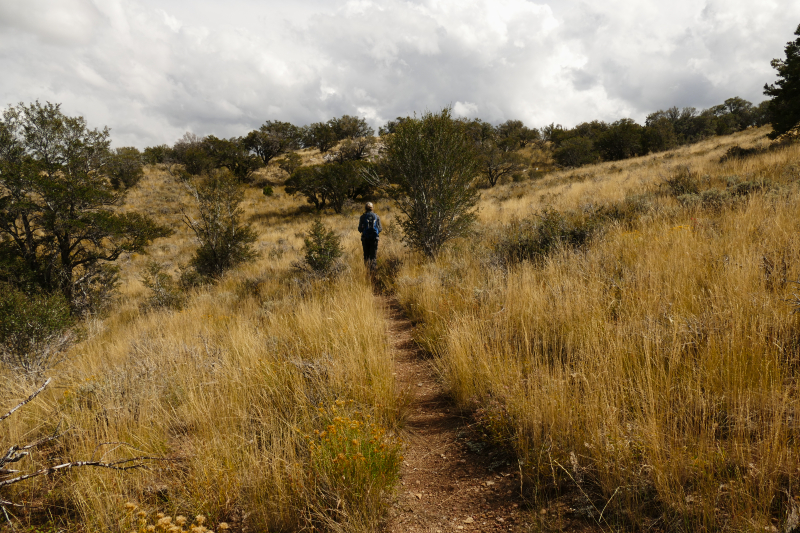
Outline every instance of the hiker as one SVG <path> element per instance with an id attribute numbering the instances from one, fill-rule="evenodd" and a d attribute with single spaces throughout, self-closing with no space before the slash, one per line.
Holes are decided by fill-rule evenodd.
<path id="1" fill-rule="evenodd" d="M 379 235 L 381 228 L 380 218 L 373 211 L 373 205 L 370 201 L 365 204 L 365 213 L 361 215 L 358 226 L 358 230 L 361 234 L 361 238 L 365 264 L 368 264 L 371 269 L 376 268 L 376 258 L 379 239 Z"/>

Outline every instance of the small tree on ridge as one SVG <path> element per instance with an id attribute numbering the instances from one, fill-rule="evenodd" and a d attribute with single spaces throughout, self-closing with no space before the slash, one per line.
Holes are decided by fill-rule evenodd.
<path id="1" fill-rule="evenodd" d="M 396 186 L 391 192 L 405 218 L 400 223 L 404 233 L 404 239 L 410 246 L 419 250 L 429 257 L 435 257 L 446 242 L 467 232 L 476 219 L 473 209 L 477 203 L 478 193 L 472 184 L 478 174 L 479 164 L 474 142 L 467 135 L 463 124 L 453 119 L 449 107 L 438 113 L 425 112 L 420 118 L 408 119 L 397 125 L 394 134 L 386 140 L 382 172 L 387 180 Z"/>
<path id="2" fill-rule="evenodd" d="M 215 171 L 191 190 L 198 203 L 199 217 L 195 220 L 184 212 L 184 221 L 195 234 L 201 244 L 190 263 L 199 274 L 213 278 L 218 277 L 229 269 L 256 258 L 258 254 L 252 248 L 252 244 L 257 240 L 257 235 L 250 225 L 241 222 L 242 212 L 240 204 L 244 197 L 242 187 L 229 170 L 224 169 Z"/>

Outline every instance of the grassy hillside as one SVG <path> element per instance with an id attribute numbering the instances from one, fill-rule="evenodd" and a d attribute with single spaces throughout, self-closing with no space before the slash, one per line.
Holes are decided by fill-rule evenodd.
<path id="1" fill-rule="evenodd" d="M 381 499 L 394 482 L 400 454 L 395 436 L 400 416 L 384 322 L 357 252 L 357 214 L 325 217 L 324 221 L 343 235 L 347 254 L 347 269 L 336 281 L 320 280 L 297 271 L 291 265 L 301 256 L 302 236 L 315 217 L 279 190 L 274 198 L 265 198 L 259 189 L 249 189 L 243 208 L 259 234 L 260 259 L 226 276 L 216 284 L 193 290 L 184 309 L 175 311 L 149 307 L 151 293 L 140 281 L 146 265 L 153 259 L 170 273 L 189 260 L 197 244 L 181 220 L 183 207 L 191 215 L 193 205 L 185 188 L 166 173 L 152 168 L 129 196 L 126 208 L 144 211 L 177 230 L 174 236 L 155 242 L 148 256 L 123 257 L 120 293 L 105 316 L 87 322 L 83 339 L 50 374 L 55 384 L 10 421 L 10 433 L 0 436 L 3 447 L 50 433 L 59 424 L 68 431 L 57 443 L 32 458 L 38 466 L 57 459 L 115 459 L 143 455 L 169 458 L 144 470 L 124 472 L 86 469 L 14 485 L 13 500 L 44 504 L 54 523 L 84 524 L 87 530 L 129 531 L 138 519 L 129 517 L 124 504 L 130 501 L 146 512 L 149 525 L 155 523 L 155 512 L 208 517 L 207 527 L 223 522 L 253 531 L 302 529 L 311 525 L 344 524 L 350 530 L 373 530 L 383 510 Z M 6 374 L 0 391 L 0 405 L 10 406 L 34 390 L 36 381 Z"/>
<path id="2" fill-rule="evenodd" d="M 461 407 L 471 410 L 489 439 L 512 450 L 529 482 L 528 493 L 539 506 L 558 499 L 564 515 L 581 516 L 605 529 L 682 531 L 761 530 L 781 525 L 798 509 L 797 372 L 800 355 L 800 318 L 790 300 L 800 278 L 800 146 L 795 145 L 719 163 L 732 144 L 751 149 L 768 145 L 763 128 L 711 140 L 671 152 L 551 174 L 544 179 L 499 187 L 484 194 L 478 237 L 459 243 L 435 262 L 409 261 L 397 281 L 398 294 L 409 312 L 425 326 L 419 340 L 435 353 L 441 373 Z M 559 517 L 542 516 L 542 529 L 559 530 Z"/>
<path id="3" fill-rule="evenodd" d="M 731 146 L 767 148 L 766 131 L 762 128 L 632 160 L 556 172 L 483 190 L 475 236 L 455 242 L 434 263 L 404 249 L 389 201 L 375 203 L 385 225 L 378 257 L 400 260 L 392 286 L 409 315 L 418 323 L 418 341 L 436 355 L 436 367 L 459 406 L 473 415 L 487 439 L 517 459 L 540 530 L 559 530 L 568 514 L 604 530 L 737 531 L 781 527 L 798 508 L 798 391 L 795 373 L 800 359 L 800 318 L 790 300 L 800 277 L 800 144 L 719 162 Z M 7 497 L 42 505 L 45 511 L 18 515 L 31 524 L 50 523 L 75 530 L 130 531 L 154 523 L 159 511 L 171 516 L 204 514 L 208 528 L 259 531 L 331 530 L 376 531 L 396 479 L 404 402 L 395 385 L 385 322 L 360 258 L 356 205 L 321 219 L 341 234 L 348 266 L 338 279 L 321 281 L 291 267 L 301 256 L 302 236 L 317 215 L 278 188 L 271 199 L 249 188 L 243 208 L 259 235 L 260 259 L 188 294 L 187 304 L 179 310 L 155 308 L 141 277 L 151 259 L 173 274 L 189 260 L 197 244 L 180 219 L 194 208 L 186 189 L 167 173 L 153 167 L 130 194 L 126 208 L 146 212 L 177 230 L 172 237 L 154 242 L 148 256 L 123 257 L 119 295 L 107 313 L 84 324 L 82 339 L 53 371 L 54 385 L 6 423 L 0 442 L 5 447 L 52 433 L 58 425 L 66 434 L 29 458 L 33 466 L 69 459 L 158 456 L 149 469 L 124 472 L 82 469 L 14 485 Z M 0 405 L 12 407 L 42 381 L 1 373 Z M 540 516 L 541 505 L 561 511 Z"/>

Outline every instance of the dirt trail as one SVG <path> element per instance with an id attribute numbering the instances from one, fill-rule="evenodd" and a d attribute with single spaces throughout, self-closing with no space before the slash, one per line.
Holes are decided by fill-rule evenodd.
<path id="1" fill-rule="evenodd" d="M 382 298 L 395 358 L 395 377 L 401 390 L 410 398 L 409 413 L 404 436 L 404 459 L 399 490 L 391 508 L 386 531 L 390 533 L 413 532 L 484 531 L 527 531 L 526 517 L 519 495 L 520 479 L 513 466 L 481 449 L 481 443 L 470 441 L 469 421 L 458 412 L 439 381 L 435 370 L 412 338 L 413 327 L 396 301 L 389 298 Z"/>

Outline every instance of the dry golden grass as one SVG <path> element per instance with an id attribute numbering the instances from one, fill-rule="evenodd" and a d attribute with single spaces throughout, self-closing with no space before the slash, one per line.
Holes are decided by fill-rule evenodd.
<path id="1" fill-rule="evenodd" d="M 134 502 L 149 512 L 207 516 L 211 525 L 224 521 L 251 531 L 296 530 L 314 524 L 345 531 L 374 530 L 383 512 L 381 500 L 395 479 L 373 479 L 381 455 L 368 455 L 367 450 L 327 449 L 354 461 L 365 455 L 374 462 L 352 466 L 360 473 L 358 490 L 335 482 L 310 461 L 308 435 L 338 422 L 329 420 L 332 405 L 344 420 L 360 420 L 365 442 L 379 440 L 390 452 L 400 417 L 385 326 L 359 256 L 356 212 L 322 218 L 343 236 L 348 267 L 338 280 L 317 280 L 292 269 L 302 250 L 302 236 L 315 216 L 277 187 L 276 196 L 267 199 L 258 189 L 249 189 L 242 207 L 259 234 L 260 259 L 226 275 L 218 283 L 193 290 L 183 310 L 145 310 L 148 291 L 139 280 L 147 261 L 156 260 L 171 272 L 190 259 L 197 243 L 181 220 L 181 209 L 194 210 L 184 186 L 153 168 L 129 196 L 126 208 L 144 211 L 177 230 L 174 236 L 153 243 L 149 256 L 123 257 L 121 292 L 106 315 L 85 324 L 85 338 L 76 345 L 65 362 L 50 371 L 56 384 L 11 420 L 0 444 L 7 447 L 53 430 L 58 423 L 69 431 L 54 446 L 34 455 L 24 466 L 42 465 L 57 458 L 82 459 L 102 457 L 107 460 L 145 454 L 172 458 L 144 470 L 121 473 L 102 469 L 74 471 L 57 478 L 44 477 L 13 486 L 12 499 L 43 503 L 55 516 L 52 521 L 94 531 L 118 531 L 126 524 L 125 502 Z M 0 392 L 0 405 L 11 405 L 32 390 L 33 383 L 5 374 Z"/>
<path id="2" fill-rule="evenodd" d="M 474 413 L 488 436 L 516 453 L 535 503 L 566 494 L 580 515 L 617 530 L 661 529 L 670 531 L 759 530 L 781 525 L 793 510 L 800 464 L 797 440 L 800 321 L 787 300 L 800 276 L 799 145 L 721 164 L 719 159 L 731 145 L 766 146 L 763 128 L 631 160 L 551 173 L 542 178 L 483 190 L 477 236 L 457 242 L 432 263 L 403 249 L 391 205 L 376 203 L 385 228 L 379 255 L 402 257 L 404 264 L 396 284 L 399 299 L 420 326 L 419 341 L 437 355 L 436 364 L 458 404 Z M 209 528 L 223 521 L 252 530 L 295 530 L 310 526 L 342 531 L 374 531 L 380 526 L 382 495 L 391 488 L 391 457 L 363 443 L 389 444 L 402 418 L 385 328 L 362 264 L 356 224 L 359 206 L 347 206 L 343 214 L 322 216 L 343 237 L 348 268 L 337 281 L 316 280 L 292 269 L 302 249 L 302 237 L 316 214 L 277 186 L 271 199 L 250 188 L 242 208 L 259 235 L 260 259 L 228 274 L 216 284 L 193 290 L 181 311 L 147 310 L 148 289 L 139 281 L 147 261 L 155 260 L 173 273 L 190 259 L 197 243 L 180 218 L 194 209 L 184 186 L 153 168 L 129 196 L 127 208 L 148 213 L 177 230 L 174 236 L 154 243 L 148 256 L 123 257 L 120 295 L 106 315 L 86 322 L 83 339 L 52 373 L 56 384 L 8 421 L 0 445 L 29 441 L 61 425 L 70 430 L 53 446 L 33 455 L 26 467 L 60 459 L 119 458 L 145 454 L 172 458 L 142 471 L 81 470 L 16 485 L 9 498 L 46 504 L 53 522 L 76 530 L 129 531 L 132 526 L 124 502 L 133 501 L 151 514 L 207 515 Z M 549 207 L 566 212 L 638 196 L 649 206 L 630 224 L 612 224 L 583 250 L 559 249 L 540 264 L 503 265 L 491 247 L 502 235 L 502 225 Z M 730 175 L 772 185 L 719 207 L 686 206 L 665 192 L 662 182 L 687 166 L 705 187 L 724 187 Z M 33 382 L 3 373 L 0 404 L 10 406 L 33 390 Z M 357 488 L 337 482 L 340 470 L 360 480 Z M 280 171 L 271 167 L 259 179 L 280 183 Z M 306 164 L 320 159 L 317 152 L 302 153 Z M 548 164 L 545 153 L 527 155 Z M 349 436 L 331 438 L 331 427 Z"/>
<path id="3" fill-rule="evenodd" d="M 419 339 L 434 353 L 443 377 L 460 406 L 473 411 L 489 436 L 514 451 L 529 482 L 529 495 L 540 503 L 564 494 L 580 515 L 616 530 L 719 531 L 763 530 L 782 525 L 796 508 L 799 475 L 797 370 L 800 359 L 800 317 L 787 301 L 800 278 L 800 145 L 722 164 L 718 161 L 730 145 L 766 145 L 764 129 L 715 139 L 667 153 L 551 174 L 541 181 L 512 184 L 485 192 L 479 213 L 484 225 L 475 238 L 458 243 L 434 263 L 408 261 L 398 283 L 399 297 L 412 315 L 426 326 Z M 583 250 L 560 249 L 540 264 L 521 263 L 502 270 L 490 247 L 500 224 L 550 206 L 562 211 L 620 201 L 630 194 L 649 195 L 650 209 L 630 227 L 615 223 Z M 726 207 L 683 207 L 659 185 L 682 166 L 697 173 L 704 188 L 725 183 L 730 176 L 773 184 Z"/>

